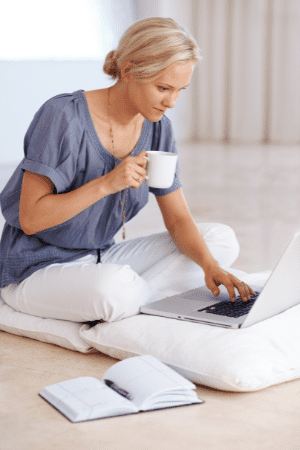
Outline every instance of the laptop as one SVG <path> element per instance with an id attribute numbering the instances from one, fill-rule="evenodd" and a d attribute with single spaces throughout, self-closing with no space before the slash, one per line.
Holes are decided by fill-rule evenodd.
<path id="1" fill-rule="evenodd" d="M 237 295 L 235 303 L 231 303 L 228 292 L 223 285 L 219 286 L 220 295 L 215 298 L 208 288 L 204 286 L 145 305 L 140 308 L 140 313 L 153 315 L 205 324 L 227 328 L 245 328 L 279 314 L 300 303 L 300 231 L 297 231 L 293 236 L 271 274 L 264 287 L 250 285 L 256 295 L 251 297 L 250 301 L 244 303 L 236 290 Z"/>

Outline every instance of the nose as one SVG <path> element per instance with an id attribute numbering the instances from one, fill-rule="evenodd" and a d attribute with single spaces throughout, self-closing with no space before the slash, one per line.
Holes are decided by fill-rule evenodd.
<path id="1" fill-rule="evenodd" d="M 164 100 L 163 103 L 165 108 L 174 108 L 175 104 L 175 102 L 178 96 L 177 93 L 171 94 L 170 92 L 170 96 L 169 94 Z"/>
<path id="2" fill-rule="evenodd" d="M 169 109 L 174 108 L 175 104 L 175 101 L 169 100 L 171 101 L 165 101 L 164 103 L 164 107 Z"/>

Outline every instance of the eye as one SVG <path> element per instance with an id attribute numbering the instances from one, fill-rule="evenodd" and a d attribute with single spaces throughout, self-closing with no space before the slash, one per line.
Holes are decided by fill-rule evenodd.
<path id="1" fill-rule="evenodd" d="M 161 86 L 158 86 L 158 89 L 162 92 L 163 92 L 169 89 Z M 178 89 L 178 91 L 180 91 L 186 89 L 186 87 L 185 87 Z"/>

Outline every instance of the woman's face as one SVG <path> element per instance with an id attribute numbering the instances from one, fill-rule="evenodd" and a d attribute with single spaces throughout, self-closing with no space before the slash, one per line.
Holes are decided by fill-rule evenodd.
<path id="1" fill-rule="evenodd" d="M 186 63 L 174 63 L 165 69 L 160 73 L 159 77 L 154 80 L 145 82 L 137 81 L 130 76 L 127 79 L 129 100 L 133 109 L 147 119 L 148 121 L 155 122 L 159 121 L 168 108 L 173 108 L 181 90 L 188 86 L 192 75 L 194 66 L 193 61 L 190 61 Z"/>

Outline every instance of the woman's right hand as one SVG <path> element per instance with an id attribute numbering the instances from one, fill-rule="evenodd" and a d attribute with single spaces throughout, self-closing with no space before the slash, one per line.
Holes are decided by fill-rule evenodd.
<path id="1" fill-rule="evenodd" d="M 125 158 L 110 172 L 98 179 L 103 183 L 105 183 L 108 195 L 121 191 L 129 187 L 135 189 L 139 188 L 145 179 L 147 174 L 146 169 L 147 161 L 146 157 L 147 155 L 146 151 L 142 151 L 139 155 L 135 157 L 129 156 Z"/>

